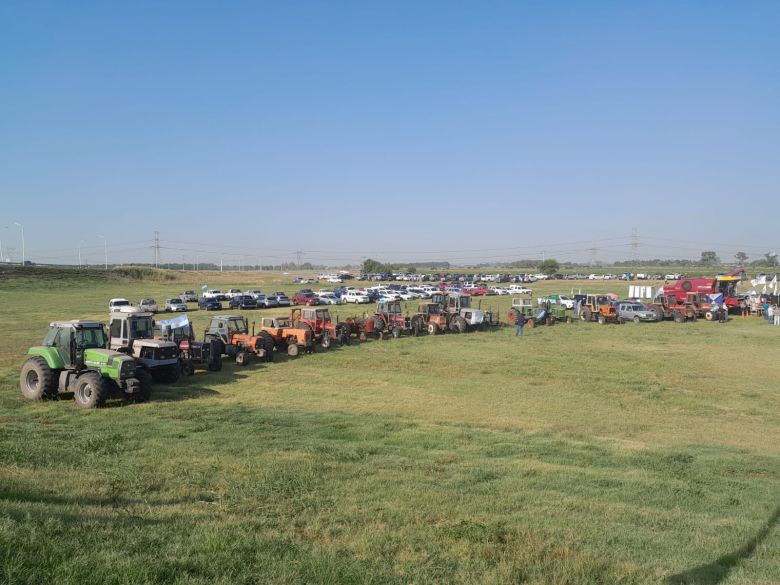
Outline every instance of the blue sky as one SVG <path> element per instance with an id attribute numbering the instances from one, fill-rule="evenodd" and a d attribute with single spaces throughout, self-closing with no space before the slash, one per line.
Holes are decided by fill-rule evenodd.
<path id="1" fill-rule="evenodd" d="M 153 231 L 159 229 L 165 261 L 246 257 L 243 262 L 293 260 L 300 249 L 304 260 L 334 265 L 368 256 L 389 261 L 441 259 L 468 262 L 550 256 L 563 260 L 631 258 L 631 228 L 638 228 L 640 257 L 698 257 L 702 249 L 715 249 L 726 258 L 743 249 L 753 258 L 778 247 L 780 164 L 780 35 L 780 2 L 229 2 L 73 2 L 4 2 L 0 7 L 0 236 L 4 249 L 21 247 L 17 221 L 24 225 L 29 260 L 76 262 L 79 244 L 87 261 L 102 261 L 104 235 L 108 236 L 110 261 L 150 260 Z"/>

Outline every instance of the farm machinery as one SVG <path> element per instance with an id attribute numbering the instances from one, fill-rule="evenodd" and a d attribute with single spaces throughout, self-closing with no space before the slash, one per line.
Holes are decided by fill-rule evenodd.
<path id="1" fill-rule="evenodd" d="M 440 303 L 428 302 L 430 303 L 422 303 L 418 305 L 417 312 L 418 322 L 422 328 L 426 330 L 429 335 L 435 335 L 442 332 L 446 332 L 448 329 L 447 315 L 443 313 Z"/>
<path id="2" fill-rule="evenodd" d="M 620 323 L 617 312 L 613 302 L 605 295 L 598 295 L 588 294 L 581 304 L 579 316 L 582 321 L 589 322 L 595 320 L 600 324 L 611 323 Z"/>
<path id="3" fill-rule="evenodd" d="M 234 359 L 238 365 L 244 366 L 248 365 L 253 356 L 269 361 L 273 361 L 275 342 L 273 338 L 269 333 L 261 331 L 256 335 L 250 334 L 246 319 L 240 316 L 216 316 L 211 318 L 211 322 L 204 335 L 204 342 L 218 341 L 220 354 L 225 354 Z"/>
<path id="4" fill-rule="evenodd" d="M 182 375 L 193 375 L 196 366 L 206 367 L 210 371 L 220 371 L 222 367 L 221 347 L 217 339 L 206 342 L 197 341 L 191 324 L 186 315 L 178 318 L 156 322 L 154 328 L 154 334 L 155 338 L 175 343 L 178 349 Z"/>
<path id="5" fill-rule="evenodd" d="M 106 348 L 107 338 L 104 326 L 99 322 L 84 320 L 52 321 L 41 346 L 32 347 L 28 351 L 29 356 L 22 367 L 20 375 L 20 388 L 24 397 L 33 400 L 52 398 L 59 392 L 73 392 L 75 401 L 80 408 L 93 408 L 103 406 L 110 395 L 118 395 L 137 402 L 147 401 L 151 397 L 152 377 L 133 357 Z"/>
<path id="6" fill-rule="evenodd" d="M 573 319 L 573 313 L 564 306 L 558 304 L 547 302 L 534 308 L 531 298 L 512 298 L 512 305 L 508 317 L 511 324 L 515 322 L 519 314 L 525 315 L 526 320 L 526 324 L 529 328 L 533 328 L 540 324 L 551 325 L 557 322 L 566 322 L 571 323 Z"/>
<path id="7" fill-rule="evenodd" d="M 659 294 L 650 306 L 651 310 L 655 311 L 659 321 L 669 318 L 672 318 L 675 322 L 680 323 L 687 321 L 695 321 L 700 310 L 693 302 L 689 301 L 687 295 L 682 301 L 678 300 L 677 294 L 672 293 L 667 294 Z"/>
<path id="8" fill-rule="evenodd" d="M 123 311 L 109 313 L 109 332 L 108 349 L 127 354 L 135 358 L 139 365 L 148 370 L 155 381 L 166 383 L 175 383 L 181 376 L 181 364 L 179 358 L 179 347 L 173 342 L 154 338 L 154 321 L 152 313 L 133 311 Z"/>
<path id="9" fill-rule="evenodd" d="M 407 332 L 415 336 L 422 332 L 422 323 L 420 318 L 417 314 L 411 318 L 403 314 L 399 301 L 382 301 L 377 304 L 373 315 L 360 317 L 350 317 L 341 323 L 342 327 L 347 327 L 351 333 L 357 334 L 362 342 L 370 336 L 374 336 L 378 339 L 383 339 L 389 336 L 396 338 Z"/>
<path id="10" fill-rule="evenodd" d="M 431 298 L 432 302 L 437 303 L 441 306 L 443 314 L 447 317 L 448 331 L 455 333 L 464 333 L 478 328 L 482 328 L 489 324 L 494 324 L 492 311 L 488 316 L 490 318 L 486 322 L 486 313 L 471 306 L 472 297 L 465 294 L 454 292 L 448 293 L 434 293 Z"/>
<path id="11" fill-rule="evenodd" d="M 314 348 L 314 338 L 311 328 L 303 328 L 294 326 L 293 321 L 291 317 L 268 317 L 261 320 L 261 332 L 271 336 L 276 350 L 285 350 L 288 356 L 293 357 L 297 356 L 301 351 L 312 352 Z"/>
<path id="12" fill-rule="evenodd" d="M 665 297 L 674 295 L 676 303 L 686 303 L 688 293 L 702 293 L 706 295 L 715 295 L 722 294 L 725 304 L 730 308 L 738 308 L 742 301 L 737 294 L 737 287 L 739 283 L 747 278 L 744 268 L 737 268 L 731 272 L 711 278 L 683 278 L 671 284 L 664 285 L 659 293 Z"/>
<path id="13" fill-rule="evenodd" d="M 324 349 L 328 349 L 334 340 L 340 344 L 348 344 L 352 331 L 350 326 L 346 324 L 334 323 L 327 308 L 307 307 L 302 307 L 291 310 L 291 320 L 297 328 L 310 330 L 315 341 L 320 343 Z"/>

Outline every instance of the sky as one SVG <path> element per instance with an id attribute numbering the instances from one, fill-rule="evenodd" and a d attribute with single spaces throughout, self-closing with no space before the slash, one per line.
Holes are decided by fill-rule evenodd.
<path id="1" fill-rule="evenodd" d="M 20 258 L 22 225 L 28 261 L 66 263 L 103 262 L 154 261 L 154 231 L 160 232 L 160 261 L 274 263 L 298 260 L 334 266 L 370 258 L 391 262 L 446 260 L 462 264 L 531 258 L 582 261 L 640 258 L 699 258 L 701 250 L 715 250 L 727 261 L 742 250 L 753 259 L 780 248 L 780 34 L 780 2 L 696 1 L 621 2 L 465 1 L 120 2 L 7 0 L 0 4 L 0 243 L 3 257 Z"/>

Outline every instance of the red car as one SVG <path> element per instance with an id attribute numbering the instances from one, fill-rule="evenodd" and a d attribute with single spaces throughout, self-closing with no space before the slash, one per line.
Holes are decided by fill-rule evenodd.
<path id="1" fill-rule="evenodd" d="M 292 297 L 291 302 L 294 305 L 305 305 L 310 306 L 319 304 L 319 300 L 317 296 L 312 292 L 301 292 L 303 291 L 297 293 Z"/>

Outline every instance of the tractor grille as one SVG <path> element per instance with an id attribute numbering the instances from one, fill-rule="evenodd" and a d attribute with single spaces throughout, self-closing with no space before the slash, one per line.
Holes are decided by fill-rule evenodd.
<path id="1" fill-rule="evenodd" d="M 126 360 L 122 362 L 120 373 L 120 377 L 125 378 L 132 377 L 135 373 L 135 369 L 136 365 L 133 360 Z"/>
<path id="2" fill-rule="evenodd" d="M 165 360 L 173 359 L 177 358 L 178 351 L 176 347 L 165 347 L 158 349 L 158 359 Z"/>

